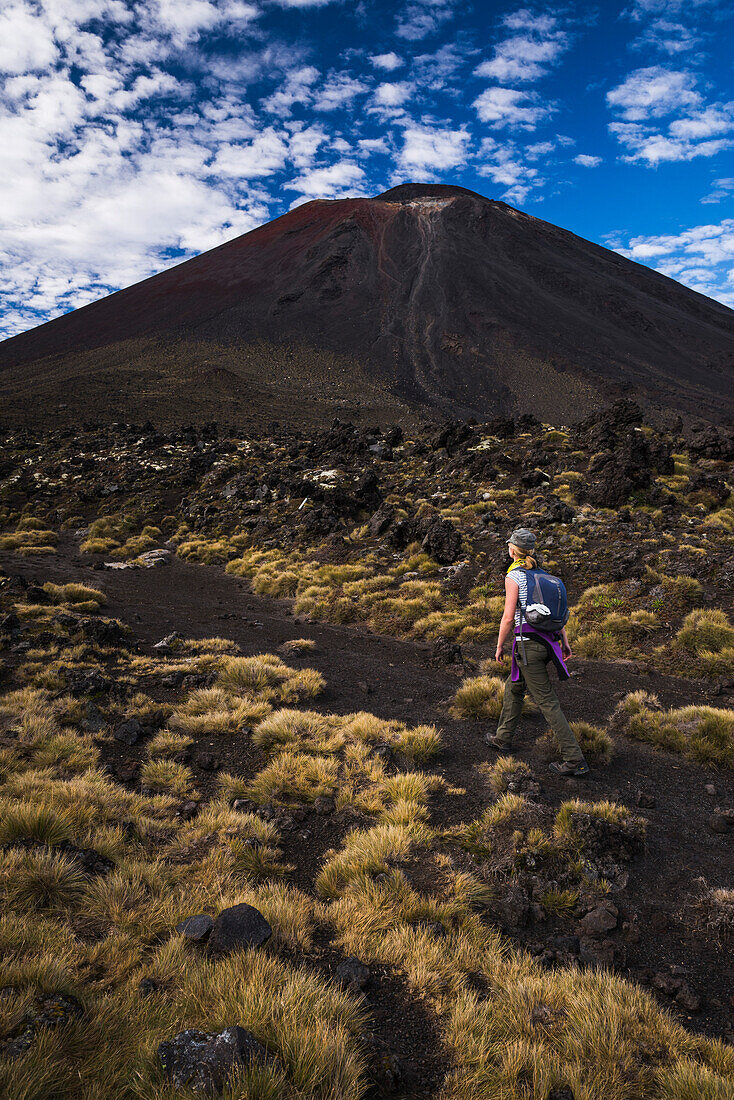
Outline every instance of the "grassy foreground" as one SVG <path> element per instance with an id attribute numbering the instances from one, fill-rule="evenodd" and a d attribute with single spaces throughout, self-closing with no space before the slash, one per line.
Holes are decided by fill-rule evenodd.
<path id="1" fill-rule="evenodd" d="M 644 842 L 634 815 L 618 804 L 566 802 L 551 820 L 528 797 L 507 791 L 508 764 L 492 768 L 487 810 L 481 818 L 447 830 L 432 824 L 431 803 L 442 793 L 461 799 L 430 767 L 440 753 L 440 730 L 385 721 L 365 712 L 337 716 L 314 709 L 324 681 L 315 670 L 293 668 L 274 653 L 243 658 L 225 638 L 175 642 L 168 653 L 145 658 L 126 646 L 124 632 L 115 645 L 99 641 L 103 596 L 92 588 L 47 588 L 48 603 L 12 600 L 34 643 L 7 672 L 16 681 L 0 699 L 0 989 L 0 1093 L 16 1100 L 158 1098 L 190 1095 L 169 1083 L 156 1053 L 159 1044 L 188 1026 L 214 1032 L 236 1023 L 250 1029 L 275 1057 L 273 1064 L 242 1070 L 222 1093 L 228 1100 L 358 1100 L 370 1088 L 370 1001 L 334 981 L 325 965 L 325 951 L 384 966 L 406 983 L 409 996 L 434 1025 L 446 1067 L 439 1100 L 546 1100 L 566 1093 L 578 1100 L 722 1100 L 734 1097 L 734 1049 L 684 1030 L 646 992 L 604 969 L 546 968 L 500 935 L 490 914 L 498 881 L 511 879 L 529 859 L 544 860 L 562 887 L 545 904 L 572 907 L 574 890 L 587 889 L 582 860 L 590 856 L 579 822 L 610 822 Z M 293 868 L 283 857 L 278 807 L 307 810 L 325 797 L 354 823 L 323 857 L 310 889 L 288 883 Z M 216 913 L 243 900 L 260 909 L 274 930 L 267 945 L 215 958 L 174 931 L 176 923 L 196 912 Z M 185 752 L 202 729 L 217 739 L 248 738 L 265 760 L 253 775 L 219 772 L 208 798 L 196 790 Z M 115 781 L 100 760 L 119 725 L 135 720 L 145 729 L 145 760 L 136 790 Z M 116 692 L 97 708 L 68 689 L 70 665 L 74 674 L 115 676 Z M 74 998 L 57 1026 L 34 1024 L 39 995 Z M 636 721 L 649 699 L 621 706 L 624 721 Z M 188 683 L 173 692 L 166 684 L 183 671 Z M 419 885 L 413 870 L 418 862 L 430 869 Z"/>

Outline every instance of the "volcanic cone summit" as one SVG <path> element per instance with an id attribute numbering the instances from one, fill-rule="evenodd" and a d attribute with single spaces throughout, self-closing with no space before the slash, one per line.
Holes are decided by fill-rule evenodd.
<path id="1" fill-rule="evenodd" d="M 476 417 L 532 411 L 546 421 L 568 422 L 619 396 L 714 419 L 729 418 L 734 410 L 734 311 L 573 233 L 456 185 L 404 183 L 372 198 L 315 200 L 191 260 L 0 344 L 0 401 L 10 422 L 31 422 L 52 412 L 61 420 L 95 419 L 224 420 L 244 424 L 322 422 L 335 414 L 384 420 L 407 414 Z"/>

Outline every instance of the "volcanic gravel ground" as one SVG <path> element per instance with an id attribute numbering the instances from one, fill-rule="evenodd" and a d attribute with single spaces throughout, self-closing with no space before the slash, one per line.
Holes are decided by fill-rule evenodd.
<path id="1" fill-rule="evenodd" d="M 289 601 L 255 596 L 245 581 L 224 574 L 221 568 L 187 564 L 174 558 L 168 566 L 149 570 L 97 571 L 80 558 L 73 538 L 63 537 L 56 557 L 37 560 L 0 555 L 4 570 L 35 580 L 77 581 L 103 588 L 110 601 L 104 613 L 130 624 L 140 652 L 150 654 L 152 645 L 175 630 L 185 637 L 223 636 L 235 641 L 244 655 L 276 650 L 287 639 L 309 637 L 317 647 L 299 658 L 289 653 L 287 663 L 318 668 L 327 679 L 327 690 L 308 706 L 338 714 L 363 709 L 413 725 L 436 724 L 442 732 L 443 748 L 432 769 L 465 794 L 438 793 L 431 802 L 431 823 L 447 826 L 479 816 L 490 797 L 474 766 L 494 757 L 482 741 L 486 723 L 452 720 L 446 708 L 464 673 L 460 666 L 433 667 L 428 647 L 367 632 L 363 629 L 314 623 L 293 617 Z M 732 886 L 734 879 L 733 836 L 712 833 L 707 822 L 715 806 L 734 806 L 734 781 L 730 772 L 704 767 L 615 735 L 615 755 L 611 764 L 594 767 L 591 776 L 582 780 L 555 779 L 547 772 L 548 747 L 534 743 L 545 727 L 540 716 L 524 718 L 516 738 L 515 755 L 527 762 L 542 781 L 541 800 L 554 807 L 570 797 L 618 800 L 641 814 L 648 822 L 646 853 L 631 864 L 628 889 L 614 899 L 624 917 L 639 914 L 640 942 L 627 945 L 624 975 L 646 982 L 652 973 L 679 966 L 689 986 L 704 998 L 701 1012 L 691 1016 L 661 994 L 661 1000 L 687 1027 L 734 1040 L 734 961 L 726 950 L 687 935 L 685 905 L 694 879 L 702 875 L 711 886 Z M 557 689 L 568 718 L 604 725 L 621 694 L 641 688 L 654 692 L 667 707 L 699 703 L 731 707 L 731 696 L 714 696 L 706 683 L 634 671 L 620 663 L 574 659 L 572 679 Z M 430 1021 L 404 988 L 401 979 L 386 968 L 376 968 L 369 996 L 376 1035 L 389 1042 L 390 1050 L 422 1067 L 421 1097 L 429 1096 L 440 1077 L 436 1038 Z M 342 835 L 363 819 L 347 812 L 324 817 L 308 814 L 308 838 L 295 830 L 282 834 L 284 857 L 297 866 L 291 881 L 309 891 L 326 850 L 339 845 Z M 264 767 L 266 756 L 248 743 L 200 738 L 191 750 L 215 750 L 221 769 L 248 776 Z M 110 767 L 142 758 L 142 748 L 105 742 L 102 757 Z M 512 934 L 536 946 L 564 929 L 551 920 Z M 215 774 L 199 770 L 192 758 L 198 788 L 205 798 L 213 791 Z M 655 808 L 637 809 L 640 790 L 656 798 Z M 310 963 L 331 968 L 327 947 Z M 716 794 L 706 794 L 705 785 L 714 784 Z"/>

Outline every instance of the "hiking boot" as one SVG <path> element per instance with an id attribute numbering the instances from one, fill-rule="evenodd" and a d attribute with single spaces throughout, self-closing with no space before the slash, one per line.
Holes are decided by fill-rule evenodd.
<path id="1" fill-rule="evenodd" d="M 491 747 L 493 749 L 498 752 L 507 753 L 511 753 L 511 746 L 499 741 L 496 736 L 489 733 L 484 735 L 484 743 Z"/>
<path id="2" fill-rule="evenodd" d="M 578 763 L 574 763 L 566 761 L 558 762 L 550 762 L 549 769 L 556 774 L 563 777 L 576 777 L 583 776 L 589 773 L 590 769 L 585 760 Z"/>

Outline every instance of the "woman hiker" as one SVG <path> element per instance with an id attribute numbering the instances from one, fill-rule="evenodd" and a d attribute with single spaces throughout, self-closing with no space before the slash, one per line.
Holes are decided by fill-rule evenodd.
<path id="1" fill-rule="evenodd" d="M 522 625 L 520 607 L 527 605 L 527 579 L 524 569 L 535 569 L 540 561 L 535 548 L 536 538 L 531 531 L 521 528 L 515 530 L 508 541 L 508 551 L 512 561 L 505 579 L 505 603 L 496 650 L 496 661 L 502 661 L 507 642 L 514 629 L 512 652 L 512 671 L 505 684 L 503 705 L 496 733 L 485 735 L 485 742 L 499 752 L 510 750 L 513 735 L 521 715 L 525 694 L 527 690 L 555 735 L 561 749 L 562 761 L 550 763 L 550 769 L 560 776 L 580 776 L 589 773 L 589 768 L 578 742 L 563 713 L 549 677 L 548 664 L 553 661 L 560 679 L 569 679 L 565 662 L 572 654 L 565 627 L 556 635 L 523 629 L 524 662 L 519 664 L 515 657 Z"/>

